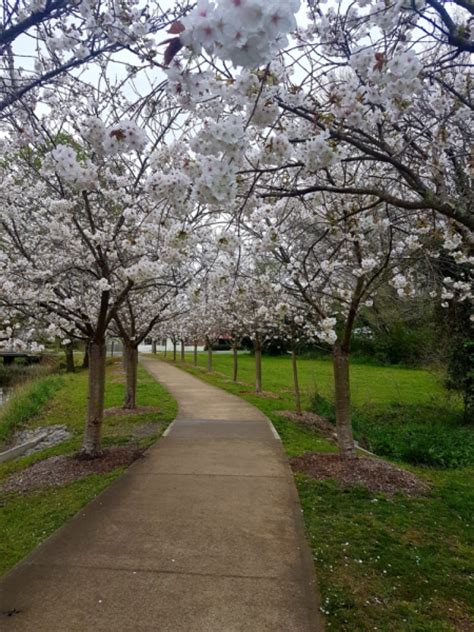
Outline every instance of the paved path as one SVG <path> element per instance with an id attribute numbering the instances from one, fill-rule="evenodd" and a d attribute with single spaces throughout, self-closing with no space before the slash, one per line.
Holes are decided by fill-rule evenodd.
<path id="1" fill-rule="evenodd" d="M 282 449 L 265 417 L 255 407 L 178 369 L 154 360 L 143 360 L 147 368 L 179 401 L 179 414 L 166 435 L 119 479 L 8 574 L 0 584 L 0 631 L 5 632 L 311 632 L 322 630 L 315 595 L 312 560 L 303 533 L 301 512 L 293 480 Z"/>

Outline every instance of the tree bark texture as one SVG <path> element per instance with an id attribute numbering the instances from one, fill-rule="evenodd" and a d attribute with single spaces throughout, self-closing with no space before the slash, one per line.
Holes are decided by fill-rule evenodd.
<path id="1" fill-rule="evenodd" d="M 333 363 L 335 390 L 336 424 L 338 441 L 341 458 L 348 459 L 355 457 L 355 449 L 352 430 L 351 409 L 350 381 L 349 376 L 349 355 L 347 351 L 342 348 L 340 344 L 336 344 L 333 348 Z"/>
<path id="2" fill-rule="evenodd" d="M 262 391 L 262 356 L 261 343 L 259 334 L 256 334 L 254 342 L 255 364 L 255 391 L 258 393 Z"/>
<path id="3" fill-rule="evenodd" d="M 213 361 L 212 354 L 212 345 L 210 342 L 209 338 L 206 338 L 207 350 L 207 369 L 210 373 L 212 370 L 212 359 Z"/>
<path id="4" fill-rule="evenodd" d="M 82 368 L 84 369 L 88 369 L 89 367 L 89 354 L 88 345 L 85 346 L 83 361 L 82 364 Z"/>
<path id="5" fill-rule="evenodd" d="M 302 414 L 301 401 L 301 397 L 299 383 L 298 374 L 297 359 L 297 355 L 295 350 L 293 348 L 292 353 L 292 359 L 293 379 L 294 383 L 295 401 L 296 411 L 298 414 Z"/>
<path id="6" fill-rule="evenodd" d="M 157 351 L 157 343 L 155 339 L 153 339 L 152 342 L 152 353 L 156 355 Z"/>
<path id="7" fill-rule="evenodd" d="M 89 362 L 88 389 L 88 400 L 86 424 L 81 453 L 85 456 L 90 458 L 94 458 L 101 455 L 101 434 L 103 418 L 105 383 L 105 368 L 106 350 L 105 341 L 98 342 L 94 341 L 89 344 L 88 350 Z"/>
<path id="8" fill-rule="evenodd" d="M 173 342 L 173 362 L 176 362 L 177 356 L 177 342 Z"/>
<path id="9" fill-rule="evenodd" d="M 235 383 L 237 382 L 238 374 L 238 353 L 237 346 L 233 346 L 233 382 Z"/>
<path id="10" fill-rule="evenodd" d="M 198 346 L 196 342 L 194 345 L 194 366 L 198 367 Z"/>
<path id="11" fill-rule="evenodd" d="M 72 343 L 68 343 L 70 344 L 65 345 L 64 351 L 65 349 L 66 363 L 66 372 L 71 373 L 75 372 L 74 356 L 73 347 Z"/>
<path id="12" fill-rule="evenodd" d="M 124 366 L 126 377 L 125 394 L 123 408 L 126 409 L 136 409 L 137 369 L 138 371 L 138 350 L 136 346 L 127 344 L 124 343 L 123 351 L 124 357 Z"/>
<path id="13" fill-rule="evenodd" d="M 180 354 L 181 358 L 181 362 L 184 363 L 185 361 L 185 344 L 184 340 L 181 340 L 181 350 L 180 348 L 181 353 Z"/>

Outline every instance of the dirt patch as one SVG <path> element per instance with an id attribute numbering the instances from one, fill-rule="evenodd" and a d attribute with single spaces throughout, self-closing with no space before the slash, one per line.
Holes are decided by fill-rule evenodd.
<path id="1" fill-rule="evenodd" d="M 315 429 L 326 438 L 333 440 L 337 439 L 337 436 L 335 426 L 327 420 L 312 412 L 303 411 L 300 415 L 293 411 L 278 411 L 275 413 L 289 419 L 292 421 L 303 424 L 311 428 Z"/>
<path id="2" fill-rule="evenodd" d="M 112 368 L 110 369 L 109 378 L 112 383 L 125 383 L 125 373 L 121 365 L 114 364 Z"/>
<path id="3" fill-rule="evenodd" d="M 132 424 L 116 421 L 113 425 L 109 425 L 106 430 L 106 437 L 132 437 L 136 439 L 152 437 L 157 435 L 158 431 L 161 427 L 159 423 L 153 422 L 130 425 Z"/>
<path id="4" fill-rule="evenodd" d="M 380 459 L 359 457 L 343 462 L 338 454 L 308 453 L 303 455 L 291 458 L 290 461 L 293 471 L 304 473 L 317 480 L 324 480 L 330 478 L 334 478 L 345 488 L 361 485 L 373 492 L 382 492 L 390 496 L 400 491 L 412 496 L 428 492 L 430 488 L 427 484 L 411 473 Z"/>
<path id="5" fill-rule="evenodd" d="M 471 619 L 467 619 L 461 616 L 457 618 L 450 616 L 449 618 L 451 622 L 452 622 L 454 626 L 456 631 L 461 632 L 474 632 L 474 624 Z"/>
<path id="6" fill-rule="evenodd" d="M 79 459 L 71 455 L 54 456 L 38 462 L 23 470 L 9 476 L 2 484 L 0 488 L 1 492 L 8 492 L 23 493 L 49 487 L 59 487 L 73 482 L 91 474 L 102 474 L 117 468 L 129 465 L 143 454 L 143 451 L 135 446 L 121 446 L 105 450 L 103 457 L 90 460 Z"/>
<path id="7" fill-rule="evenodd" d="M 156 407 L 139 406 L 133 409 L 127 409 L 120 407 L 115 407 L 109 408 L 104 410 L 104 417 L 115 416 L 126 416 L 143 414 L 156 413 L 160 413 L 162 412 L 160 408 Z"/>
<path id="8" fill-rule="evenodd" d="M 244 390 L 246 391 L 241 391 L 238 393 L 242 394 L 246 394 L 255 395 L 263 398 L 270 399 L 275 399 L 275 400 L 280 398 L 279 394 L 273 392 L 265 391 L 257 392 L 253 390 Z"/>

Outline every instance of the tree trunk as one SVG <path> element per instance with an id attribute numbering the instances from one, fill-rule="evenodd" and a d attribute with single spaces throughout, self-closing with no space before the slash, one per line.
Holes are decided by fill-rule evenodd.
<path id="1" fill-rule="evenodd" d="M 136 403 L 137 374 L 138 364 L 138 350 L 136 346 L 130 345 L 124 343 L 123 351 L 124 357 L 124 367 L 126 375 L 126 379 L 125 394 L 123 408 L 126 409 L 136 409 Z"/>
<path id="2" fill-rule="evenodd" d="M 298 376 L 297 357 L 296 350 L 292 348 L 292 360 L 293 376 L 295 396 L 295 401 L 296 411 L 299 416 L 302 412 L 301 403 L 301 398 L 299 384 Z"/>
<path id="3" fill-rule="evenodd" d="M 255 361 L 255 391 L 259 394 L 262 390 L 262 357 L 260 337 L 258 332 L 255 337 L 254 343 Z"/>
<path id="4" fill-rule="evenodd" d="M 164 350 L 164 356 L 166 359 L 167 355 L 167 339 L 165 339 Z"/>
<path id="5" fill-rule="evenodd" d="M 85 346 L 83 361 L 82 364 L 82 368 L 84 369 L 88 369 L 89 367 L 89 354 L 88 345 Z"/>
<path id="6" fill-rule="evenodd" d="M 68 343 L 65 347 L 66 365 L 66 372 L 71 373 L 73 373 L 75 370 L 74 358 L 73 345 L 72 343 Z"/>
<path id="7" fill-rule="evenodd" d="M 105 341 L 91 342 L 88 349 L 89 363 L 88 388 L 88 400 L 86 424 L 81 454 L 86 457 L 91 458 L 101 456 L 101 433 L 103 417 L 105 382 L 105 368 L 106 350 Z"/>
<path id="8" fill-rule="evenodd" d="M 336 422 L 338 442 L 341 456 L 344 459 L 355 458 L 355 449 L 352 430 L 351 411 L 350 381 L 349 376 L 349 355 L 347 351 L 341 348 L 341 346 L 338 342 L 333 348 L 333 362 L 335 389 Z"/>
<path id="9" fill-rule="evenodd" d="M 238 372 L 238 354 L 237 347 L 235 344 L 233 347 L 233 382 L 235 383 L 237 382 Z"/>
<path id="10" fill-rule="evenodd" d="M 207 348 L 207 369 L 210 373 L 212 370 L 212 359 L 213 361 L 212 354 L 212 346 L 210 342 L 209 338 L 206 338 Z"/>
<path id="11" fill-rule="evenodd" d="M 184 363 L 185 361 L 185 345 L 184 340 L 181 340 L 181 362 Z"/>
<path id="12" fill-rule="evenodd" d="M 155 339 L 153 339 L 152 342 L 152 353 L 156 355 L 157 353 L 157 344 Z"/>
<path id="13" fill-rule="evenodd" d="M 173 341 L 173 362 L 176 362 L 177 356 L 177 342 L 175 341 Z"/>
<path id="14" fill-rule="evenodd" d="M 198 350 L 197 352 L 198 347 L 197 343 L 194 343 L 194 366 L 197 367 L 198 365 Z"/>

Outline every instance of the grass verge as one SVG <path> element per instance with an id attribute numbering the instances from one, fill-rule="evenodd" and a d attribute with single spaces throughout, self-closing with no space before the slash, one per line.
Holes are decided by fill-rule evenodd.
<path id="1" fill-rule="evenodd" d="M 83 506 L 89 502 L 123 472 L 123 468 L 119 468 L 102 475 L 93 474 L 62 487 L 45 489 L 20 495 L 0 493 L 0 574 L 4 573 L 50 535 Z M 27 427 L 31 428 L 65 423 L 72 435 L 70 441 L 26 457 L 0 465 L 0 479 L 27 467 L 31 464 L 54 455 L 73 453 L 80 447 L 87 404 L 87 371 L 79 371 L 74 374 L 67 374 L 61 377 L 62 383 L 39 414 L 29 419 Z M 133 441 L 145 449 L 158 438 L 177 414 L 176 400 L 140 365 L 138 375 L 137 401 L 139 405 L 158 407 L 160 411 L 141 414 L 108 416 L 104 421 L 103 434 L 103 446 L 122 445 Z M 123 376 L 118 363 L 110 363 L 107 369 L 107 380 L 105 402 L 107 408 L 121 406 L 124 393 Z"/>
<path id="2" fill-rule="evenodd" d="M 0 416 L 0 443 L 8 441 L 16 429 L 21 427 L 40 412 L 45 405 L 60 388 L 63 384 L 63 380 L 62 376 L 56 375 L 49 375 L 26 383 L 16 387 L 12 394 L 6 403 L 1 409 Z"/>
<path id="3" fill-rule="evenodd" d="M 318 482 L 301 475 L 296 476 L 308 539 L 313 553 L 322 601 L 322 608 L 328 629 L 351 632 L 374 630 L 393 632 L 404 630 L 416 632 L 450 632 L 473 629 L 474 603 L 474 532 L 471 519 L 474 514 L 473 467 L 443 470 L 398 463 L 431 484 L 432 492 L 425 496 L 410 498 L 400 494 L 393 499 L 359 488 L 344 491 L 333 481 Z M 334 451 L 335 446 L 308 428 L 277 415 L 276 410 L 294 410 L 291 388 L 291 367 L 286 358 L 264 358 L 264 388 L 271 393 L 261 397 L 252 392 L 253 374 L 253 358 L 240 356 L 240 384 L 231 383 L 232 357 L 222 354 L 215 357 L 215 374 L 186 364 L 178 366 L 210 383 L 242 397 L 259 408 L 272 420 L 280 435 L 287 454 L 293 456 L 309 451 Z M 430 405 L 437 401 L 446 405 L 447 398 L 436 376 L 420 370 L 358 365 L 352 384 L 354 399 L 359 405 L 376 402 L 380 410 L 388 409 L 394 401 L 408 405 Z M 332 390 L 327 362 L 307 360 L 300 362 L 305 404 L 309 407 L 311 395 L 311 375 L 318 375 L 319 391 L 330 399 Z M 200 357 L 201 368 L 206 361 L 203 353 Z"/>

